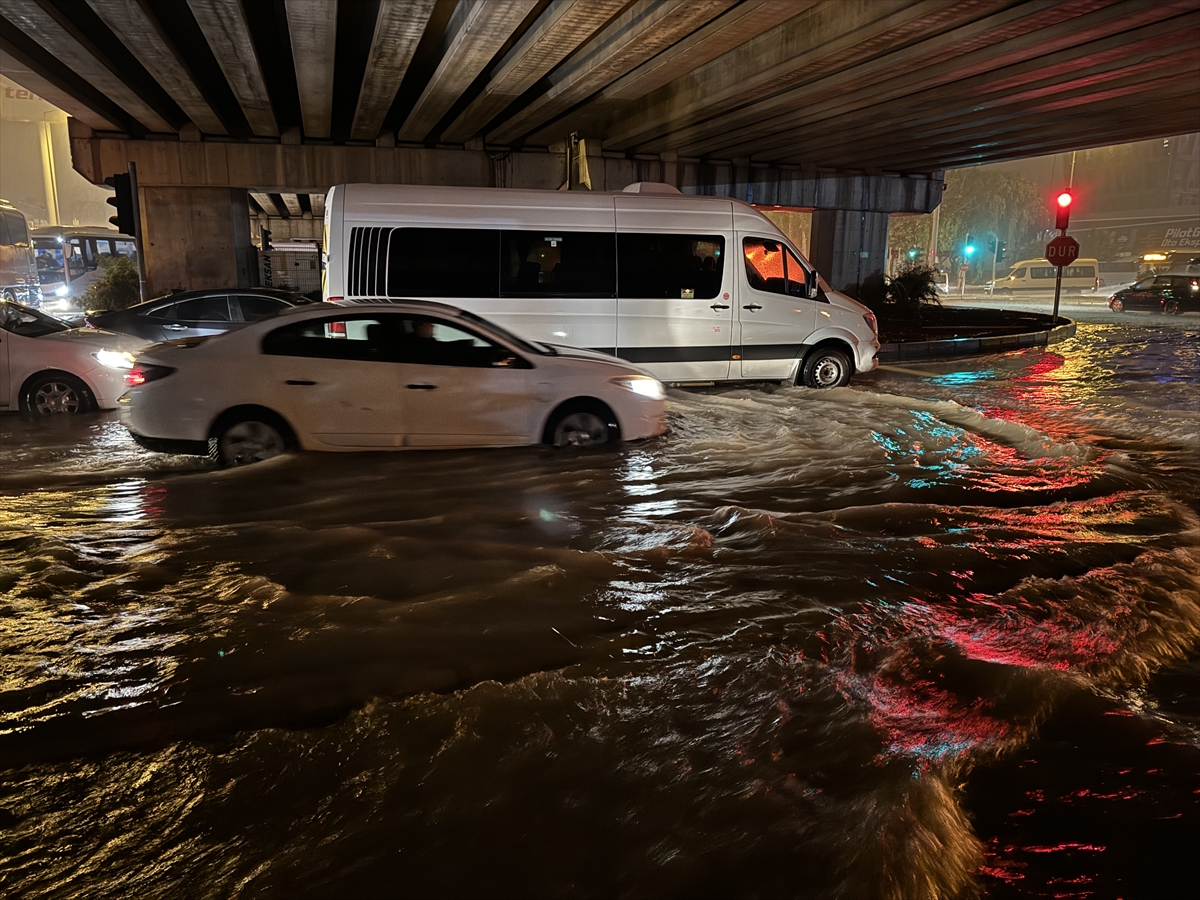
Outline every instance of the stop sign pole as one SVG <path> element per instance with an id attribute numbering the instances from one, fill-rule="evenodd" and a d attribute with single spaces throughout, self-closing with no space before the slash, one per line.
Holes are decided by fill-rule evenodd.
<path id="1" fill-rule="evenodd" d="M 1071 265 L 1078 257 L 1080 248 L 1078 242 L 1066 235 L 1073 196 L 1069 190 L 1065 190 L 1057 196 L 1056 226 L 1060 231 L 1060 235 L 1049 242 L 1046 247 L 1046 259 L 1057 267 L 1052 321 L 1057 324 L 1060 301 L 1063 266 Z"/>

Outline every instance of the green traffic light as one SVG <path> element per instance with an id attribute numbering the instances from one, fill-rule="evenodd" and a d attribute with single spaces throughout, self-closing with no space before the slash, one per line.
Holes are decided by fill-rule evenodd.
<path id="1" fill-rule="evenodd" d="M 915 259 L 917 255 L 918 251 L 915 249 L 910 249 L 908 252 L 908 257 L 911 259 Z"/>
<path id="2" fill-rule="evenodd" d="M 972 245 L 968 244 L 965 248 L 965 254 L 968 256 L 972 256 L 974 253 L 976 248 Z"/>

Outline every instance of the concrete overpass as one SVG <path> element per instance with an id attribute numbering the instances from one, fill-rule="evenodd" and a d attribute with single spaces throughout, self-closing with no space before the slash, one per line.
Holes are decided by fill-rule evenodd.
<path id="1" fill-rule="evenodd" d="M 811 257 L 834 284 L 845 285 L 883 267 L 888 213 L 931 211 L 940 201 L 943 169 L 1176 134 L 1200 123 L 1200 0 L 429 0 L 6 0 L 0 11 L 0 67 L 7 76 L 71 113 L 74 166 L 95 184 L 137 162 L 151 288 L 248 282 L 249 216 L 264 209 L 284 217 L 319 216 L 320 193 L 342 181 L 434 183 L 548 188 L 581 187 L 577 160 L 582 148 L 592 189 L 617 189 L 637 180 L 667 181 L 687 192 L 727 195 L 767 206 L 815 210 Z"/>

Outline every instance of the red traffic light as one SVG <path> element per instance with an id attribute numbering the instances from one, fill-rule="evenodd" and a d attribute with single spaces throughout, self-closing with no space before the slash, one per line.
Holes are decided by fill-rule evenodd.
<path id="1" fill-rule="evenodd" d="M 1057 197 L 1056 223 L 1055 226 L 1058 230 L 1063 231 L 1068 227 L 1070 213 L 1073 196 L 1069 190 L 1063 190 Z"/>

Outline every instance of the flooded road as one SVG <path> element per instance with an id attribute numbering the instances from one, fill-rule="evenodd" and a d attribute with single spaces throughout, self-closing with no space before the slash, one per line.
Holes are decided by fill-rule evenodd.
<path id="1" fill-rule="evenodd" d="M 576 454 L 541 449 L 292 456 L 242 470 L 216 471 L 202 460 L 141 452 L 109 415 L 56 423 L 0 417 L 0 886 L 8 896 L 174 896 L 1151 897 L 1188 890 L 1200 812 L 1200 320 L 1191 318 L 1082 322 L 1075 339 L 1037 351 L 881 370 L 836 391 L 743 387 L 671 392 L 668 435 L 613 451 Z"/>

